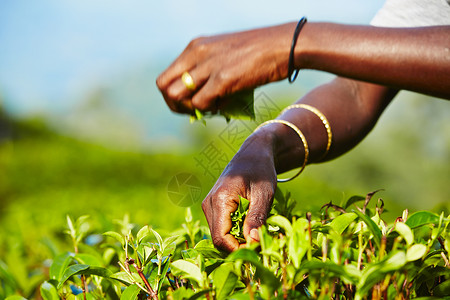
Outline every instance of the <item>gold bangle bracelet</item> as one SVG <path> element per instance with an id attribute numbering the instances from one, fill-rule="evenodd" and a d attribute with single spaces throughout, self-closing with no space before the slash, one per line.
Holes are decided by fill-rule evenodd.
<path id="1" fill-rule="evenodd" d="M 309 149 L 308 144 L 304 135 L 299 129 L 299 128 L 292 123 L 284 120 L 278 119 L 273 119 L 275 120 L 270 120 L 263 123 L 258 126 L 255 130 L 256 131 L 260 128 L 266 125 L 276 123 L 284 124 L 284 125 L 289 127 L 295 131 L 300 138 L 303 144 L 305 153 L 304 156 L 304 160 L 302 165 L 300 169 L 295 175 L 290 178 L 284 179 L 278 179 L 277 177 L 277 182 L 287 182 L 297 177 L 304 169 L 308 161 L 309 153 Z"/>
<path id="2" fill-rule="evenodd" d="M 326 149 L 324 153 L 319 160 L 319 161 L 326 157 L 331 146 L 332 142 L 332 133 L 330 124 L 324 114 L 314 107 L 306 104 L 294 104 L 285 108 L 281 113 L 282 114 L 288 110 L 294 108 L 302 108 L 310 111 L 317 115 L 323 123 L 326 130 L 328 139 Z"/>

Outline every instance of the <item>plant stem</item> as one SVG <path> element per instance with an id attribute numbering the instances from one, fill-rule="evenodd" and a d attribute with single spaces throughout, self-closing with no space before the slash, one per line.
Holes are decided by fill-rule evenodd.
<path id="1" fill-rule="evenodd" d="M 155 300 L 158 300 L 158 296 L 152 288 L 147 279 L 143 273 L 141 268 L 133 261 L 133 265 L 138 273 L 138 274 L 143 281 L 145 285 L 150 292 L 150 296 Z"/>
<path id="2" fill-rule="evenodd" d="M 84 275 L 81 275 L 82 289 L 83 296 L 84 300 L 88 299 L 86 297 L 86 295 L 87 287 L 85 277 Z"/>

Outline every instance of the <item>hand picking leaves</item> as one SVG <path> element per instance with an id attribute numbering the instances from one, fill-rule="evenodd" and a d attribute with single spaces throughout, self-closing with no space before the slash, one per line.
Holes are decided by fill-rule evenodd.
<path id="1" fill-rule="evenodd" d="M 245 218 L 248 212 L 249 202 L 250 201 L 240 196 L 239 197 L 239 205 L 236 211 L 232 213 L 231 214 L 232 227 L 230 231 L 230 234 L 234 236 L 239 242 L 240 243 L 245 243 L 245 240 L 243 232 L 243 226 Z"/>

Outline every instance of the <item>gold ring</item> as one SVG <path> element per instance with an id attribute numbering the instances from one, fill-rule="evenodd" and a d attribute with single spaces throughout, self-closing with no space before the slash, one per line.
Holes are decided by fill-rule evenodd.
<path id="1" fill-rule="evenodd" d="M 196 86 L 193 79 L 191 75 L 190 75 L 187 71 L 182 74 L 181 79 L 184 84 L 188 90 L 193 91 L 196 89 Z"/>

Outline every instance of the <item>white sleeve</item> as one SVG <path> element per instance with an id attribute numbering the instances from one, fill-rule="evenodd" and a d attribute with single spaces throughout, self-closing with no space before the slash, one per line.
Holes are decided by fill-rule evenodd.
<path id="1" fill-rule="evenodd" d="M 425 26 L 450 25 L 450 0 L 387 0 L 382 8 L 380 9 L 371 22 L 371 25 L 382 27 L 418 27 Z"/>

